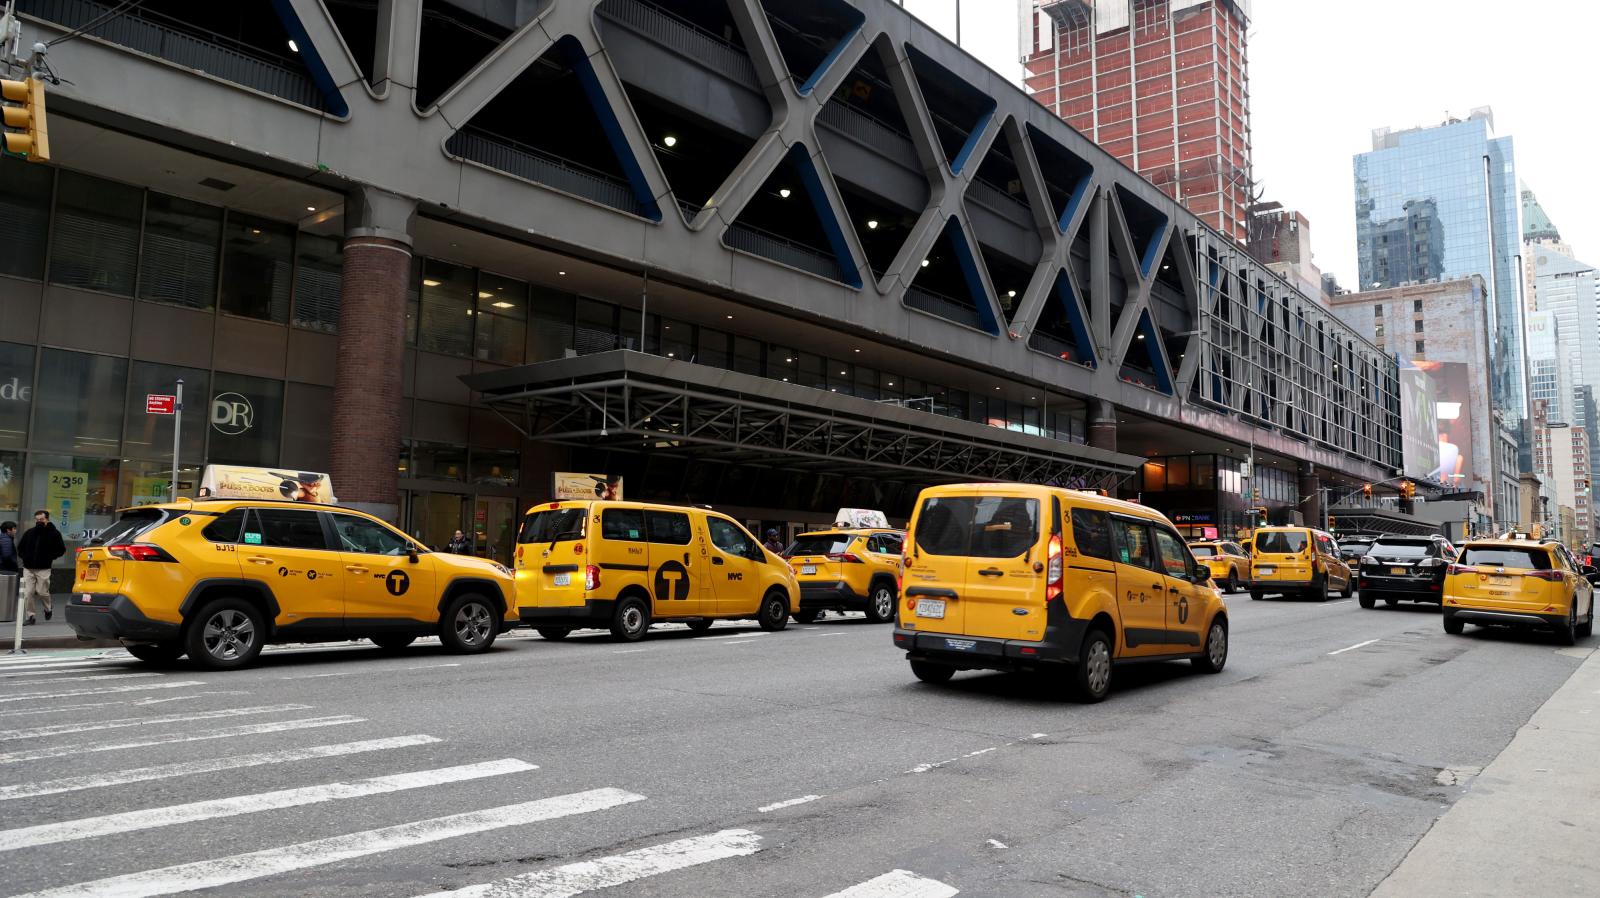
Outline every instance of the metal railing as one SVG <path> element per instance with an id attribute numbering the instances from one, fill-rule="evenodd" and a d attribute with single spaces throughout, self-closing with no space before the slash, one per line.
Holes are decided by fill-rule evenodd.
<path id="1" fill-rule="evenodd" d="M 205 29 L 135 7 L 87 30 L 85 34 L 308 107 L 320 110 L 326 109 L 326 99 L 308 75 L 283 62 L 275 61 L 266 53 Z M 91 0 L 20 0 L 18 12 L 73 29 L 87 25 L 117 8 Z"/>
<path id="2" fill-rule="evenodd" d="M 903 144 L 914 153 L 909 135 L 887 123 L 842 101 L 835 100 L 824 105 L 818 116 L 819 123 L 872 147 L 881 147 L 894 144 Z"/>
<path id="3" fill-rule="evenodd" d="M 1020 210 L 1026 218 L 1030 208 L 1026 201 L 1009 193 L 983 180 L 975 179 L 968 186 L 967 197 L 999 214 L 1009 217 L 1016 214 Z"/>
<path id="4" fill-rule="evenodd" d="M 760 85 L 755 68 L 748 54 L 739 47 L 658 5 L 642 0 L 606 0 L 598 7 L 599 14 L 694 61 L 737 81 L 751 85 Z"/>
<path id="5" fill-rule="evenodd" d="M 446 150 L 456 156 L 636 215 L 646 214 L 631 186 L 604 173 L 505 137 L 477 130 L 461 130 L 450 136 L 446 142 Z"/>
<path id="6" fill-rule="evenodd" d="M 906 290 L 905 301 L 907 305 L 974 328 L 982 329 L 982 323 L 977 309 L 946 296 L 913 285 Z"/>
<path id="7" fill-rule="evenodd" d="M 831 254 L 750 225 L 735 223 L 724 234 L 724 242 L 731 248 L 751 253 L 836 281 L 843 282 L 843 274 L 837 261 Z"/>

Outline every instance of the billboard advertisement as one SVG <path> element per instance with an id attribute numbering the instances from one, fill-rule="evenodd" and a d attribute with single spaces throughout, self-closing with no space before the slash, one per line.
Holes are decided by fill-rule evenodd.
<path id="1" fill-rule="evenodd" d="M 219 465 L 209 465 L 204 470 L 200 491 L 201 497 L 258 500 L 282 500 L 331 504 L 337 504 L 328 475 L 322 473 L 280 470 L 272 468 Z"/>
<path id="2" fill-rule="evenodd" d="M 553 476 L 552 498 L 557 501 L 596 500 L 623 500 L 623 477 L 599 474 L 564 472 L 556 472 Z"/>
<path id="3" fill-rule="evenodd" d="M 1437 463 L 1425 476 L 1460 489 L 1472 489 L 1478 472 L 1472 470 L 1473 447 L 1472 436 L 1471 370 L 1467 363 L 1420 361 L 1415 365 L 1428 374 L 1433 383 L 1435 399 L 1434 406 L 1437 431 Z"/>
<path id="4" fill-rule="evenodd" d="M 1401 399 L 1403 450 L 1403 471 L 1409 477 L 1431 479 L 1440 467 L 1440 451 L 1437 401 L 1437 395 L 1433 380 L 1427 372 L 1410 362 L 1402 360 L 1399 375 Z"/>

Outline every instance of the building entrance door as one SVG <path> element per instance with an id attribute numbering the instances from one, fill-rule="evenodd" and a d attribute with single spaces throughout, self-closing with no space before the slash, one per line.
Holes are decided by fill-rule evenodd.
<path id="1" fill-rule="evenodd" d="M 456 529 L 466 530 L 468 495 L 453 493 L 412 491 L 406 531 L 436 551 L 446 551 Z"/>
<path id="2" fill-rule="evenodd" d="M 513 556 L 517 523 L 517 504 L 514 498 L 481 496 L 476 499 L 471 533 L 476 554 L 509 565 Z"/>

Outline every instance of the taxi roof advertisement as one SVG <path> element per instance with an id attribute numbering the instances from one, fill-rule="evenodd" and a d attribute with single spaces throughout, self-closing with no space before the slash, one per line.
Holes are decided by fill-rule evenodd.
<path id="1" fill-rule="evenodd" d="M 601 474 L 566 472 L 557 472 L 553 475 L 552 498 L 557 501 L 606 500 L 623 500 L 623 477 Z"/>
<path id="2" fill-rule="evenodd" d="M 329 476 L 325 473 L 254 467 L 211 465 L 204 470 L 200 493 L 202 497 L 217 498 L 309 502 L 329 504 L 337 504 Z"/>

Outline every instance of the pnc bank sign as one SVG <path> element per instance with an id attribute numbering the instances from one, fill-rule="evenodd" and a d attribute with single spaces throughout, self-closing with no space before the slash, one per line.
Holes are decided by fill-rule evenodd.
<path id="1" fill-rule="evenodd" d="M 235 392 L 218 393 L 212 400 L 210 418 L 211 426 L 220 433 L 231 436 L 241 435 L 250 430 L 254 422 L 254 409 L 249 399 L 243 395 Z"/>

